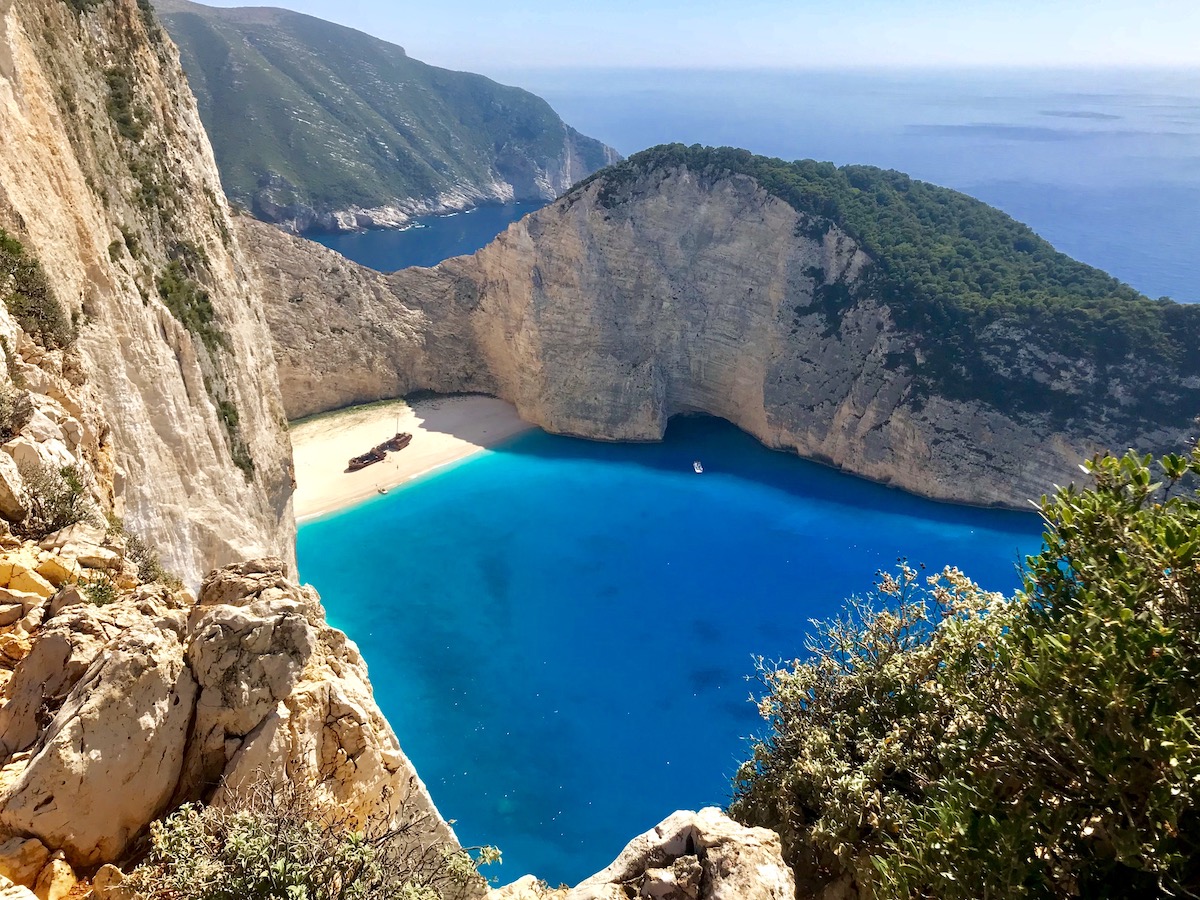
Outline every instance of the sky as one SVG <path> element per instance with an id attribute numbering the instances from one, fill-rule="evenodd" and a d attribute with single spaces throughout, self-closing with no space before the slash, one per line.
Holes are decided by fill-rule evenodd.
<path id="1" fill-rule="evenodd" d="M 553 0 L 427 0 L 421 4 L 388 0 L 290 0 L 253 4 L 240 0 L 204 0 L 215 6 L 277 5 L 351 26 L 404 46 L 411 56 L 438 65 L 476 70 L 557 67 L 784 68 L 887 67 L 1200 67 L 1200 0 Z"/>

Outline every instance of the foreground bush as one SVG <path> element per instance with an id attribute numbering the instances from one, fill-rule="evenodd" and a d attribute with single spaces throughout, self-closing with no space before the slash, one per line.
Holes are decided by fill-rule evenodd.
<path id="1" fill-rule="evenodd" d="M 146 862 L 134 871 L 126 883 L 148 900 L 445 900 L 481 893 L 484 883 L 477 866 L 500 860 L 499 852 L 492 847 L 479 848 L 478 858 L 459 848 L 433 842 L 422 834 L 427 824 L 423 819 L 398 828 L 375 822 L 362 827 L 316 801 L 309 790 L 290 784 L 275 787 L 264 781 L 247 790 L 228 809 L 187 805 L 152 826 L 152 850 Z"/>
<path id="2" fill-rule="evenodd" d="M 766 693 L 759 706 L 771 729 L 739 773 L 733 813 L 745 821 L 778 829 L 801 883 L 818 887 L 840 881 L 863 896 L 960 898 L 1197 896 L 1200 882 L 1200 495 L 1182 485 L 1200 477 L 1200 451 L 1161 460 L 1162 481 L 1152 478 L 1150 459 L 1104 457 L 1091 463 L 1092 488 L 1066 488 L 1041 503 L 1047 527 L 1043 551 L 1026 562 L 1023 591 L 1010 600 L 982 591 L 953 569 L 923 581 L 910 567 L 884 579 L 876 596 L 855 605 L 846 619 L 819 627 L 808 660 L 778 667 L 759 662 Z"/>
<path id="3" fill-rule="evenodd" d="M 28 539 L 39 540 L 54 532 L 73 524 L 95 518 L 83 480 L 83 473 L 75 465 L 58 467 L 43 462 L 33 463 L 21 463 L 18 467 L 25 486 L 25 499 L 28 510 L 26 517 L 14 526 L 14 532 Z"/>

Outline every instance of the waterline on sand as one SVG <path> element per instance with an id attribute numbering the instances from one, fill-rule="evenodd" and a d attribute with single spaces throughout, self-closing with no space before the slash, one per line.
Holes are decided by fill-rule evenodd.
<path id="1" fill-rule="evenodd" d="M 349 408 L 291 423 L 291 432 L 297 487 L 293 498 L 297 520 L 305 521 L 352 506 L 447 465 L 469 457 L 532 428 L 519 418 L 512 404 L 491 397 L 473 395 L 438 397 L 413 401 L 395 400 Z M 347 461 L 400 432 L 412 433 L 412 442 L 401 451 L 388 453 L 385 460 L 354 472 L 346 472 Z"/>

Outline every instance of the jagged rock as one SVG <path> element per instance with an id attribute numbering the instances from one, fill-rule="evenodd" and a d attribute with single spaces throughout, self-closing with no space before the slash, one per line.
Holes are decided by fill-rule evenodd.
<path id="1" fill-rule="evenodd" d="M 64 560 L 56 556 L 51 555 L 40 562 L 36 570 L 37 574 L 56 588 L 61 587 L 65 584 L 76 581 L 80 575 L 78 563 L 68 560 Z"/>
<path id="2" fill-rule="evenodd" d="M 20 776 L 0 793 L 0 824 L 11 831 L 34 835 L 49 846 L 63 850 L 68 861 L 83 868 L 120 858 L 133 838 L 166 809 L 179 778 L 197 684 L 184 660 L 182 615 L 174 628 L 145 625 L 124 631 L 111 641 L 78 681 L 33 748 L 35 753 Z"/>
<path id="3" fill-rule="evenodd" d="M 50 858 L 50 851 L 37 839 L 14 836 L 0 844 L 0 876 L 6 877 L 14 883 L 32 888 L 36 884 L 38 876 Z"/>
<path id="4" fill-rule="evenodd" d="M 21 430 L 22 435 L 36 442 L 41 443 L 52 441 L 57 441 L 66 446 L 65 436 L 61 428 L 40 409 L 36 409 L 29 421 Z"/>
<path id="5" fill-rule="evenodd" d="M 109 864 L 100 868 L 92 880 L 92 900 L 134 900 L 135 893 L 123 884 L 125 878 L 124 874 L 115 866 Z"/>
<path id="6" fill-rule="evenodd" d="M 70 351 L 47 350 L 7 321 L 0 328 L 15 353 L 9 359 L 37 399 L 30 426 L 2 448 L 18 462 L 81 466 L 89 492 L 106 511 L 121 513 L 130 530 L 153 541 L 166 567 L 194 585 L 211 566 L 266 552 L 294 559 L 290 446 L 260 301 L 232 227 L 218 172 L 175 48 L 138 0 L 91 3 L 81 25 L 78 5 L 51 0 L 0 2 L 0 228 L 17 238 L 39 265 L 68 318 L 87 320 Z M 213 334 L 190 329 L 163 304 L 154 281 L 185 250 L 195 258 L 219 334 L 220 351 L 211 347 Z M 112 72 L 128 73 L 126 103 L 136 112 L 142 139 L 132 143 L 105 117 L 88 116 L 112 102 Z M 227 424 L 230 408 L 237 409 L 236 425 Z M 141 180 L 128 176 L 135 164 Z M 150 184 L 157 202 L 144 194 Z"/>
<path id="7" fill-rule="evenodd" d="M 31 569 L 24 569 L 13 574 L 7 585 L 11 590 L 34 594 L 43 598 L 48 598 L 54 594 L 56 588 L 35 570 Z"/>
<path id="8" fill-rule="evenodd" d="M 347 813 L 361 819 L 382 815 L 423 821 L 432 839 L 454 840 L 373 699 L 365 665 L 355 645 L 343 633 L 327 626 L 316 591 L 287 581 L 283 561 L 268 558 L 218 570 L 205 579 L 192 619 L 192 635 L 188 653 L 202 689 L 179 797 L 198 796 L 206 785 L 221 783 L 211 802 L 220 804 L 247 783 L 276 772 L 313 785 Z"/>
<path id="9" fill-rule="evenodd" d="M 27 513 L 24 483 L 14 459 L 8 454 L 0 453 L 0 516 L 14 522 L 20 522 Z"/>
<path id="10" fill-rule="evenodd" d="M 172 806 L 189 798 L 224 804 L 245 784 L 265 777 L 285 777 L 314 786 L 317 793 L 361 820 L 380 815 L 417 822 L 423 839 L 440 843 L 454 840 L 373 699 L 364 663 L 352 641 L 328 626 L 316 592 L 286 580 L 283 560 L 260 560 L 216 571 L 206 580 L 198 603 L 186 593 L 145 585 L 130 598 L 102 607 L 64 601 L 78 592 L 68 587 L 48 607 L 53 616 L 22 645 L 26 653 L 0 697 L 0 830 L 34 836 L 79 868 L 119 859 L 133 837 Z"/>
<path id="11" fill-rule="evenodd" d="M 51 534 L 44 538 L 39 544 L 40 549 L 48 551 L 57 551 L 69 545 L 94 546 L 101 546 L 105 540 L 106 529 L 88 522 L 78 522 Z"/>
<path id="12" fill-rule="evenodd" d="M 11 668 L 29 656 L 31 649 L 31 642 L 28 636 L 22 633 L 0 634 L 0 665 Z"/>
<path id="13" fill-rule="evenodd" d="M 795 900 L 795 884 L 791 869 L 782 862 L 780 838 L 768 829 L 743 827 L 712 806 L 696 812 L 677 812 L 653 829 L 634 839 L 610 866 L 578 885 L 567 896 L 568 900 L 616 900 L 639 896 L 659 900 Z"/>
<path id="14" fill-rule="evenodd" d="M 11 625 L 18 621 L 25 613 L 25 609 L 24 604 L 18 602 L 16 603 L 0 603 L 0 628 L 6 627 Z"/>
<path id="15" fill-rule="evenodd" d="M 39 900 L 62 900 L 70 894 L 78 880 L 71 866 L 69 866 L 61 852 L 54 854 L 38 875 L 34 890 Z"/>
<path id="16" fill-rule="evenodd" d="M 40 900 L 34 892 L 28 888 L 23 886 L 13 884 L 9 879 L 0 876 L 0 900 Z"/>
<path id="17" fill-rule="evenodd" d="M 39 710 L 57 711 L 78 682 L 112 642 L 125 633 L 140 630 L 182 633 L 186 626 L 186 600 L 161 592 L 150 596 L 99 607 L 83 604 L 64 609 L 39 631 L 36 642 L 5 691 L 0 709 L 0 763 L 12 754 L 32 747 L 44 722 L 39 722 Z"/>

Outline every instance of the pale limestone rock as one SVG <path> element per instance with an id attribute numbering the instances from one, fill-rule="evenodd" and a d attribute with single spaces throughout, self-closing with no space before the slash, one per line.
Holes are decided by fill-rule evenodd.
<path id="1" fill-rule="evenodd" d="M 119 554 L 112 550 L 102 547 L 69 544 L 63 547 L 59 551 L 62 557 L 72 559 L 82 567 L 94 569 L 112 569 L 120 566 L 121 558 Z"/>
<path id="2" fill-rule="evenodd" d="M 50 859 L 50 852 L 39 840 L 15 836 L 0 843 L 0 875 L 17 884 L 32 888 L 36 883 L 39 874 Z"/>
<path id="3" fill-rule="evenodd" d="M 61 610 L 38 632 L 36 644 L 5 691 L 0 709 L 0 762 L 15 752 L 28 750 L 39 737 L 39 710 L 56 711 L 63 705 L 79 681 L 103 652 L 123 634 L 139 631 L 183 632 L 186 627 L 186 602 L 161 592 L 150 596 L 100 607 L 84 603 Z"/>
<path id="4" fill-rule="evenodd" d="M 93 900 L 134 900 L 134 892 L 122 885 L 126 877 L 115 865 L 107 864 L 100 868 L 92 879 Z"/>
<path id="5" fill-rule="evenodd" d="M 37 443 L 43 443 L 56 440 L 66 446 L 65 436 L 61 427 L 40 409 L 35 409 L 30 420 L 21 430 L 22 436 L 26 437 Z"/>
<path id="6" fill-rule="evenodd" d="M 24 518 L 27 512 L 24 483 L 14 459 L 6 453 L 0 453 L 0 515 L 11 521 L 18 522 Z"/>
<path id="7" fill-rule="evenodd" d="M 65 560 L 53 555 L 49 555 L 39 563 L 36 573 L 56 588 L 60 588 L 65 584 L 76 581 L 80 575 L 80 570 L 77 561 Z"/>
<path id="8" fill-rule="evenodd" d="M 782 862 L 780 838 L 768 829 L 743 827 L 727 817 L 718 809 L 710 807 L 696 812 L 677 812 L 653 829 L 634 839 L 610 866 L 578 885 L 567 896 L 568 900 L 608 900 L 612 898 L 644 897 L 659 900 L 795 900 L 795 885 L 791 869 Z"/>
<path id="9" fill-rule="evenodd" d="M 71 866 L 60 851 L 54 855 L 41 871 L 34 887 L 34 892 L 40 900 L 63 900 L 74 888 L 78 880 Z"/>
<path id="10" fill-rule="evenodd" d="M 25 607 L 21 602 L 15 603 L 0 603 L 0 628 L 7 627 L 17 622 L 25 613 Z"/>
<path id="11" fill-rule="evenodd" d="M 0 825 L 14 832 L 34 835 L 49 846 L 63 851 L 68 861 L 83 868 L 120 858 L 132 839 L 167 808 L 180 774 L 197 686 L 184 660 L 182 616 L 177 618 L 178 630 L 143 625 L 121 632 L 83 674 L 32 749 L 34 754 L 21 774 L 0 793 Z"/>
<path id="12" fill-rule="evenodd" d="M 1027 508 L 1029 499 L 1078 478 L 1080 461 L 1104 449 L 1175 450 L 1190 443 L 1191 423 L 1126 416 L 1119 397 L 1100 398 L 1105 414 L 1062 421 L 940 395 L 924 396 L 904 360 L 915 357 L 925 336 L 901 327 L 883 297 L 865 289 L 833 312 L 820 298 L 826 288 L 866 286 L 871 259 L 851 236 L 835 227 L 816 237 L 796 210 L 746 177 L 697 173 L 681 167 L 647 174 L 626 187 L 630 199 L 614 207 L 602 201 L 603 177 L 520 221 L 475 255 L 385 275 L 362 268 L 323 248 L 246 219 L 238 220 L 243 245 L 252 246 L 270 321 L 285 404 L 293 417 L 426 389 L 441 392 L 480 392 L 512 401 L 523 419 L 549 431 L 605 440 L 660 440 L 671 416 L 704 412 L 730 421 L 764 443 L 910 492 L 948 501 Z M 1070 376 L 1039 332 L 1004 337 L 1025 351 L 1012 359 L 988 359 L 998 378 L 1010 367 L 1046 380 L 1057 402 L 1070 406 L 1091 402 L 1089 360 L 1074 360 Z M 1148 378 L 1133 358 L 1121 366 L 1126 383 Z"/>
<path id="13" fill-rule="evenodd" d="M 40 549 L 48 551 L 57 551 L 68 545 L 93 546 L 101 546 L 104 542 L 106 531 L 103 527 L 87 522 L 78 522 L 49 535 L 39 543 Z"/>
<path id="14" fill-rule="evenodd" d="M 82 22 L 75 9 L 57 0 L 0 1 L 0 227 L 17 236 L 44 267 L 48 281 L 70 317 L 82 316 L 76 349 L 66 352 L 41 349 L 0 313 L 0 330 L 20 357 L 13 361 L 33 393 L 42 396 L 27 432 L 2 448 L 19 463 L 78 464 L 94 476 L 88 492 L 160 551 L 165 566 L 194 585 L 212 565 L 271 552 L 293 562 L 292 478 L 290 452 L 270 344 L 257 295 L 230 220 L 216 165 L 174 47 L 131 0 L 94 5 Z M 202 278 L 226 347 L 212 353 L 164 307 L 154 281 L 171 259 L 187 253 L 204 262 Z M 119 134 L 103 111 L 111 95 L 105 72 L 115 65 L 131 73 L 130 85 L 145 135 L 136 147 Z M 239 412 L 236 435 L 225 428 L 216 400 L 232 402 Z M 130 169 L 136 164 L 162 202 L 148 205 Z M 243 447 L 254 467 L 248 478 L 233 460 Z"/>
<path id="15" fill-rule="evenodd" d="M 7 878 L 0 876 L 0 900 L 40 900 L 34 892 L 26 887 L 14 884 Z"/>
<path id="16" fill-rule="evenodd" d="M 205 785 L 222 783 L 211 801 L 222 804 L 232 792 L 267 773 L 307 782 L 359 820 L 381 815 L 423 822 L 430 841 L 454 840 L 373 699 L 365 665 L 355 645 L 343 633 L 327 626 L 316 591 L 287 582 L 281 560 L 256 560 L 213 572 L 205 581 L 192 616 L 188 657 L 202 687 L 179 797 L 198 796 Z"/>
<path id="17" fill-rule="evenodd" d="M 25 569 L 13 574 L 7 585 L 10 590 L 34 594 L 40 597 L 47 598 L 53 595 L 55 588 L 48 580 L 39 574 L 36 570 Z"/>

